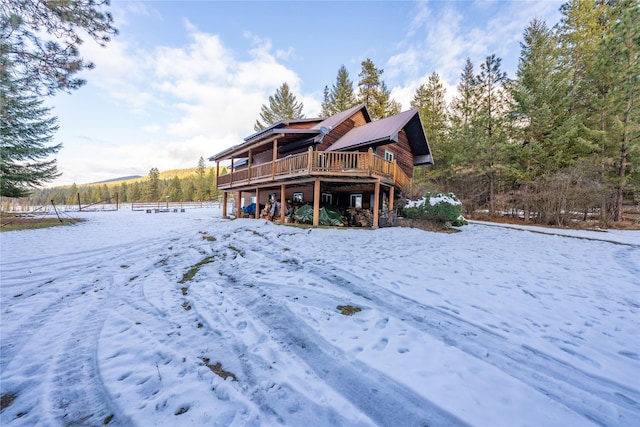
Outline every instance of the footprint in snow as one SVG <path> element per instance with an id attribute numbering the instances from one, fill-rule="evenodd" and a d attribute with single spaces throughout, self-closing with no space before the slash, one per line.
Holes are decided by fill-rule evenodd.
<path id="1" fill-rule="evenodd" d="M 373 349 L 380 351 L 386 348 L 386 347 L 388 343 L 388 339 L 386 338 L 382 338 L 377 344 L 373 346 Z"/>
<path id="2" fill-rule="evenodd" d="M 375 327 L 378 329 L 384 329 L 388 323 L 389 319 L 387 318 L 383 318 L 376 322 L 376 323 Z"/>

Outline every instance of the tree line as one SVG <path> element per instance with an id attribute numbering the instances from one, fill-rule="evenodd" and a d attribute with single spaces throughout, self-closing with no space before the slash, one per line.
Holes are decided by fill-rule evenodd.
<path id="1" fill-rule="evenodd" d="M 502 69 L 501 57 L 490 54 L 478 65 L 467 59 L 461 72 L 456 95 L 449 103 L 438 72 L 434 72 L 416 90 L 410 105 L 417 108 L 435 160 L 435 165 L 416 168 L 413 182 L 424 190 L 455 193 L 464 203 L 467 212 L 486 210 L 490 215 L 511 213 L 537 223 L 565 225 L 577 217 L 597 217 L 604 226 L 622 219 L 623 204 L 640 204 L 640 59 L 640 6 L 636 0 L 571 0 L 561 7 L 561 21 L 551 28 L 543 20 L 535 19 L 524 30 L 516 77 L 510 78 Z M 400 105 L 393 99 L 381 77 L 384 71 L 367 58 L 362 64 L 356 91 L 345 67 L 341 67 L 331 88 L 325 87 L 321 115 L 328 116 L 365 102 L 373 120 L 399 113 Z M 302 107 L 285 82 L 262 108 L 256 131 L 283 119 L 303 118 Z"/>
<path id="2" fill-rule="evenodd" d="M 46 206 L 52 201 L 57 205 L 84 206 L 97 203 L 116 203 L 116 196 L 119 203 L 160 202 L 168 201 L 175 202 L 188 202 L 217 200 L 219 195 L 216 183 L 216 173 L 215 168 L 206 168 L 204 159 L 200 157 L 197 168 L 188 170 L 183 174 L 174 173 L 173 177 L 161 178 L 168 173 L 162 173 L 155 167 L 151 169 L 146 177 L 118 182 L 80 185 L 74 183 L 70 186 L 47 188 L 33 190 L 31 194 L 20 201 L 23 206 Z M 224 169 L 219 173 L 225 173 Z"/>

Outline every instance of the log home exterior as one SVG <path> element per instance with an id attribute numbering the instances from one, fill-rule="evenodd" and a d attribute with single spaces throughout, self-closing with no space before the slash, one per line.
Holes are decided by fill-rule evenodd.
<path id="1" fill-rule="evenodd" d="M 411 185 L 414 166 L 434 163 L 417 109 L 409 110 L 396 115 L 372 122 L 365 105 L 362 104 L 327 118 L 289 120 L 281 121 L 246 138 L 244 142 L 212 156 L 209 160 L 217 162 L 217 171 L 221 161 L 230 161 L 230 172 L 217 177 L 217 188 L 223 192 L 223 217 L 227 217 L 227 202 L 229 192 L 234 194 L 236 212 L 240 212 L 243 195 L 254 199 L 258 207 L 255 212 L 256 219 L 260 214 L 260 205 L 266 204 L 269 198 L 313 204 L 314 212 L 313 224 L 318 225 L 320 204 L 372 210 L 373 228 L 379 225 L 379 211 L 392 211 L 395 199 L 399 192 Z M 284 222 L 285 210 L 281 209 L 280 221 Z"/>

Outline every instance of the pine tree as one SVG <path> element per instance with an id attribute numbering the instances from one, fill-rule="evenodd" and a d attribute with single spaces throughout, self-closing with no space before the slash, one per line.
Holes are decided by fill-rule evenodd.
<path id="1" fill-rule="evenodd" d="M 159 200 L 160 193 L 160 189 L 159 170 L 154 166 L 150 171 L 148 177 L 145 187 L 145 196 L 146 201 L 151 202 L 155 202 Z"/>
<path id="2" fill-rule="evenodd" d="M 274 95 L 269 97 L 269 106 L 263 104 L 261 108 L 260 118 L 262 122 L 257 119 L 254 128 L 257 132 L 282 120 L 296 119 L 300 119 L 304 117 L 302 113 L 303 107 L 303 103 L 298 103 L 296 97 L 290 92 L 289 85 L 285 82 L 276 91 Z"/>
<path id="3" fill-rule="evenodd" d="M 26 95 L 22 89 L 25 83 L 12 81 L 7 71 L 10 66 L 4 57 L 0 61 L 0 98 L 2 102 L 0 113 L 0 194 L 4 197 L 22 197 L 28 195 L 30 190 L 54 179 L 60 175 L 57 169 L 56 160 L 49 157 L 61 150 L 62 144 L 50 145 L 57 127 L 57 118 L 49 116 L 50 108 L 42 107 L 43 101 L 32 95 Z"/>
<path id="4" fill-rule="evenodd" d="M 434 167 L 434 173 L 428 173 L 427 166 L 420 167 L 417 171 L 417 181 L 426 181 L 427 177 L 435 179 L 448 176 L 452 169 L 451 158 L 451 151 L 447 131 L 447 108 L 445 98 L 445 90 L 437 73 L 433 72 L 429 77 L 428 82 L 419 86 L 411 102 L 411 107 L 418 109 L 424 130 L 433 153 L 433 157 L 438 160 Z"/>
<path id="5" fill-rule="evenodd" d="M 321 104 L 321 111 L 320 115 L 323 117 L 328 117 L 332 115 L 329 94 L 329 90 L 328 86 L 325 86 L 323 92 L 323 100 Z"/>
<path id="6" fill-rule="evenodd" d="M 611 65 L 615 67 L 613 73 L 615 91 L 612 95 L 612 105 L 619 107 L 615 113 L 619 145 L 619 158 L 617 163 L 616 196 L 614 221 L 620 221 L 622 217 L 623 202 L 625 189 L 630 185 L 636 192 L 640 190 L 640 10 L 637 2 L 633 0 L 623 0 L 614 5 L 618 16 L 610 36 L 603 44 L 604 51 L 615 53 Z"/>
<path id="7" fill-rule="evenodd" d="M 167 195 L 171 201 L 183 201 L 183 196 L 181 182 L 180 178 L 176 175 L 171 181 L 167 189 Z"/>
<path id="8" fill-rule="evenodd" d="M 29 82 L 29 89 L 39 95 L 52 94 L 58 90 L 67 90 L 76 89 L 86 82 L 76 76 L 81 70 L 94 68 L 93 64 L 82 59 L 78 49 L 83 41 L 79 34 L 86 34 L 101 45 L 105 45 L 117 31 L 112 25 L 113 21 L 111 14 L 102 10 L 109 5 L 109 0 L 63 1 L 11 0 L 0 3 L 0 56 L 13 64 L 12 81 L 25 80 Z"/>
<path id="9" fill-rule="evenodd" d="M 480 72 L 475 79 L 479 95 L 478 113 L 475 118 L 473 125 L 477 132 L 475 155 L 475 162 L 477 167 L 488 179 L 489 210 L 491 215 L 495 212 L 496 180 L 496 173 L 502 165 L 502 150 L 506 140 L 505 120 L 507 111 L 506 93 L 507 75 L 501 69 L 501 59 L 490 54 L 480 66 Z"/>
<path id="10" fill-rule="evenodd" d="M 390 92 L 387 88 L 386 84 L 380 78 L 384 71 L 383 69 L 377 69 L 371 59 L 367 59 L 361 63 L 362 68 L 359 74 L 360 80 L 358 84 L 359 90 L 357 101 L 366 105 L 372 119 L 375 120 L 395 114 L 400 111 L 400 103 L 390 98 Z"/>
<path id="11" fill-rule="evenodd" d="M 201 201 L 206 200 L 207 196 L 207 187 L 206 189 L 207 184 L 205 179 L 206 169 L 204 158 L 200 156 L 198 163 L 196 171 L 197 180 L 196 185 L 196 193 L 195 198 Z"/>
<path id="12" fill-rule="evenodd" d="M 349 77 L 349 73 L 343 64 L 338 71 L 336 81 L 332 86 L 331 91 L 325 93 L 325 103 L 323 103 L 323 114 L 327 116 L 333 115 L 346 110 L 354 106 L 358 103 L 354 93 L 353 84 Z"/>

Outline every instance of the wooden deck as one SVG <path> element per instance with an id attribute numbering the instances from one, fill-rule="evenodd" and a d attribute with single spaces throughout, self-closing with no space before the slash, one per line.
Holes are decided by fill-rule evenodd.
<path id="1" fill-rule="evenodd" d="M 267 183 L 275 183 L 308 177 L 357 178 L 378 178 L 384 183 L 403 189 L 411 186 L 411 180 L 397 165 L 395 161 L 391 162 L 371 152 L 322 152 L 310 150 L 304 153 L 288 156 L 275 161 L 261 164 L 234 171 L 218 177 L 217 183 L 218 189 L 225 190 Z"/>

